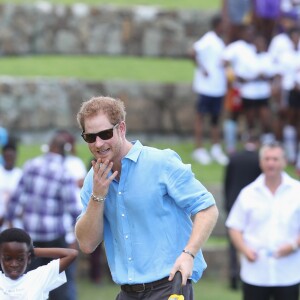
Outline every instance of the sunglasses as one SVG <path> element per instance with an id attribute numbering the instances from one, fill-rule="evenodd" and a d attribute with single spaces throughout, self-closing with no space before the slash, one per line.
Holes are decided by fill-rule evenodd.
<path id="1" fill-rule="evenodd" d="M 98 132 L 99 133 L 84 133 L 83 131 L 81 135 L 85 142 L 89 143 L 93 143 L 95 142 L 97 137 L 98 137 L 102 140 L 108 140 L 112 138 L 113 136 L 113 131 L 119 124 L 119 123 L 115 125 L 112 128 Z"/>

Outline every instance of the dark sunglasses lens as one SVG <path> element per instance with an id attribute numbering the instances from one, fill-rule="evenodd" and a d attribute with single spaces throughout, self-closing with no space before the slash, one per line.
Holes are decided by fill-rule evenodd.
<path id="1" fill-rule="evenodd" d="M 113 137 L 113 128 L 111 129 L 109 129 L 101 132 L 97 134 L 102 140 L 107 140 Z"/>
<path id="2" fill-rule="evenodd" d="M 84 140 L 88 143 L 92 143 L 95 142 L 96 138 L 97 135 L 95 134 L 84 134 L 83 132 L 82 136 Z"/>
<path id="3" fill-rule="evenodd" d="M 84 140 L 88 143 L 94 143 L 96 140 L 97 135 L 99 137 L 103 140 L 107 140 L 112 138 L 113 136 L 113 128 L 111 129 L 105 130 L 98 133 L 88 134 L 83 133 L 82 136 Z"/>

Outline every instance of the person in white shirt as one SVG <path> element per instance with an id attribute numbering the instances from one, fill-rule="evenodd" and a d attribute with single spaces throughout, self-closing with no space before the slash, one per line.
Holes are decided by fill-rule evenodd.
<path id="1" fill-rule="evenodd" d="M 0 261 L 2 270 L 0 272 L 0 299 L 3 300 L 21 299 L 26 300 L 45 300 L 49 298 L 49 292 L 65 283 L 66 281 L 65 271 L 77 257 L 78 251 L 73 249 L 59 248 L 34 248 L 33 243 L 29 235 L 23 230 L 19 228 L 10 228 L 0 232 Z M 35 257 L 43 257 L 52 258 L 51 262 L 46 265 L 41 266 L 36 269 L 26 272 L 28 266 Z"/>
<path id="2" fill-rule="evenodd" d="M 252 66 L 255 64 L 248 64 L 249 60 L 255 56 L 255 46 L 253 45 L 254 31 L 254 27 L 250 25 L 245 24 L 241 26 L 241 35 L 240 39 L 226 46 L 223 53 L 222 59 L 227 73 L 228 89 L 225 102 L 225 106 L 227 113 L 223 126 L 224 128 L 224 137 L 226 150 L 228 153 L 232 153 L 236 151 L 237 140 L 238 136 L 238 124 L 240 117 L 243 113 L 242 109 L 241 94 L 240 90 L 241 84 L 237 79 L 237 77 L 242 75 L 246 65 Z M 230 96 L 234 90 L 234 99 Z M 249 74 L 253 73 L 253 70 L 248 70 Z"/>
<path id="3" fill-rule="evenodd" d="M 3 165 L 0 165 L 0 221 L 2 224 L 1 230 L 6 229 L 7 225 L 4 218 L 6 211 L 7 206 L 11 196 L 15 190 L 20 179 L 22 175 L 22 169 L 16 166 L 17 154 L 17 145 L 13 142 L 9 142 L 3 146 L 2 149 Z M 16 218 L 13 222 L 13 226 L 22 228 L 22 222 L 20 218 Z"/>
<path id="4" fill-rule="evenodd" d="M 241 65 L 238 65 L 236 74 L 237 78 L 240 82 L 240 92 L 242 99 L 242 103 L 243 113 L 245 114 L 246 122 L 246 132 L 251 135 L 257 130 L 261 138 L 261 143 L 271 142 L 275 140 L 274 130 L 272 124 L 272 115 L 270 106 L 270 102 L 272 95 L 272 83 L 276 76 L 279 76 L 280 72 L 279 68 L 273 63 L 271 55 L 267 51 L 267 39 L 261 34 L 256 34 L 253 40 L 253 44 L 255 48 L 252 48 L 253 51 L 249 51 L 248 55 Z"/>
<path id="5" fill-rule="evenodd" d="M 262 145 L 259 153 L 260 165 L 263 172 L 257 179 L 242 189 L 230 212 L 226 222 L 230 237 L 236 248 L 241 253 L 241 270 L 240 274 L 243 285 L 243 300 L 269 300 L 273 299 L 280 300 L 299 300 L 300 264 L 300 252 L 299 248 L 300 242 L 300 182 L 287 174 L 284 170 L 286 163 L 285 153 L 281 144 L 275 143 Z"/>
<path id="6" fill-rule="evenodd" d="M 280 67 L 282 76 L 282 89 L 284 92 L 285 98 L 282 109 L 284 113 L 281 120 L 283 120 L 281 125 L 282 129 L 282 138 L 287 155 L 287 159 L 290 164 L 293 164 L 297 163 L 297 156 L 299 136 L 299 129 L 300 107 L 299 103 L 300 91 L 300 52 L 298 47 L 300 39 L 300 29 L 296 27 L 289 30 L 288 36 L 293 47 L 283 52 L 278 59 L 278 63 Z"/>
<path id="7" fill-rule="evenodd" d="M 212 159 L 222 165 L 227 164 L 228 159 L 222 150 L 221 143 L 220 124 L 220 117 L 222 112 L 224 96 L 226 92 L 226 82 L 225 71 L 222 62 L 222 57 L 225 46 L 224 42 L 221 37 L 223 30 L 221 17 L 218 15 L 212 19 L 211 24 L 212 30 L 208 32 L 197 41 L 193 46 L 190 56 L 194 61 L 196 66 L 194 76 L 193 89 L 197 96 L 195 124 L 195 143 L 196 148 L 192 155 L 195 160 L 200 163 L 205 165 L 211 163 Z M 206 116 L 210 116 L 210 135 L 212 144 L 210 154 L 203 145 L 204 127 L 204 120 Z"/>

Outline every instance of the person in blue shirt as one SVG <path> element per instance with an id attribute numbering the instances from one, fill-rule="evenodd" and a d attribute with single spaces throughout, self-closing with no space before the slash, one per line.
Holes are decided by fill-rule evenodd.
<path id="1" fill-rule="evenodd" d="M 8 142 L 9 138 L 9 135 L 7 129 L 3 127 L 0 124 L 0 147 L 1 147 L 5 146 Z M 0 154 L 0 165 L 3 165 L 4 164 L 4 160 L 2 154 Z"/>
<path id="2" fill-rule="evenodd" d="M 213 195 L 195 178 L 190 165 L 184 164 L 178 154 L 169 149 L 162 150 L 142 145 L 140 141 L 131 142 L 126 138 L 125 105 L 120 99 L 99 96 L 83 102 L 76 118 L 82 130 L 82 135 L 95 159 L 85 179 L 81 192 L 83 209 L 75 224 L 75 232 L 81 250 L 85 253 L 92 253 L 103 240 L 113 281 L 120 286 L 121 290 L 116 299 L 120 300 L 141 299 L 166 299 L 171 295 L 173 278 L 176 272 L 180 271 L 182 275 L 182 289 L 185 300 L 193 300 L 192 281 L 197 282 L 201 277 L 206 265 L 201 249 L 215 225 L 218 217 L 218 212 Z"/>

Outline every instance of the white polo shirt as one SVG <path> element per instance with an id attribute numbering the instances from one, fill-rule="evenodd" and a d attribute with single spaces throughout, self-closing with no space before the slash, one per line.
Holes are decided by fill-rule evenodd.
<path id="1" fill-rule="evenodd" d="M 276 62 L 277 62 L 281 55 L 286 51 L 289 51 L 294 49 L 293 44 L 290 38 L 287 34 L 287 33 L 282 32 L 284 33 L 280 33 L 274 36 L 271 41 L 269 46 L 268 51 L 272 57 L 275 63 Z"/>
<path id="2" fill-rule="evenodd" d="M 248 78 L 248 77 L 252 78 L 257 75 L 257 69 L 255 61 L 256 49 L 254 45 L 247 42 L 243 40 L 238 40 L 228 45 L 225 49 L 223 55 L 223 60 L 230 63 L 236 75 Z M 254 67 L 251 69 L 248 67 L 250 66 Z"/>
<path id="3" fill-rule="evenodd" d="M 195 43 L 193 47 L 196 54 L 196 61 L 207 71 L 209 75 L 205 76 L 201 67 L 197 67 L 194 74 L 193 89 L 196 93 L 214 97 L 220 97 L 225 95 L 227 87 L 226 82 L 225 70 L 223 64 L 222 58 L 225 45 L 222 39 L 213 31 L 209 31 L 201 38 Z"/>
<path id="4" fill-rule="evenodd" d="M 253 57 L 249 60 L 249 64 L 245 66 L 245 74 L 244 78 L 251 77 L 248 79 L 257 78 L 260 74 L 266 76 L 266 79 L 262 79 L 250 81 L 245 83 L 241 84 L 241 93 L 242 97 L 253 100 L 271 98 L 271 78 L 277 74 L 281 74 L 278 65 L 273 63 L 271 55 L 266 52 L 260 53 L 255 53 Z M 253 77 L 247 75 L 247 66 L 251 72 L 256 67 L 257 73 L 252 74 Z"/>
<path id="5" fill-rule="evenodd" d="M 274 196 L 266 187 L 264 183 L 265 177 L 262 173 L 255 181 L 244 188 L 240 193 L 226 221 L 226 226 L 243 232 L 244 242 L 258 253 L 258 259 L 254 262 L 249 262 L 243 254 L 241 257 L 241 277 L 243 281 L 249 284 L 260 286 L 284 286 L 296 284 L 300 282 L 300 249 L 285 257 L 277 258 L 273 255 L 279 247 L 285 244 L 293 242 L 300 236 L 300 183 L 283 172 L 282 175 L 282 182 Z"/>
<path id="6" fill-rule="evenodd" d="M 228 45 L 225 50 L 223 56 L 224 60 L 230 62 L 231 65 L 236 75 L 250 81 L 243 83 L 239 83 L 239 87 L 240 91 L 242 97 L 253 100 L 260 99 L 269 98 L 271 95 L 271 84 L 269 80 L 255 80 L 260 74 L 264 74 L 266 76 L 271 77 L 280 72 L 279 71 L 274 64 L 271 56 L 267 52 L 261 53 L 257 53 L 256 48 L 253 44 L 248 43 L 242 40 L 239 40 Z"/>

